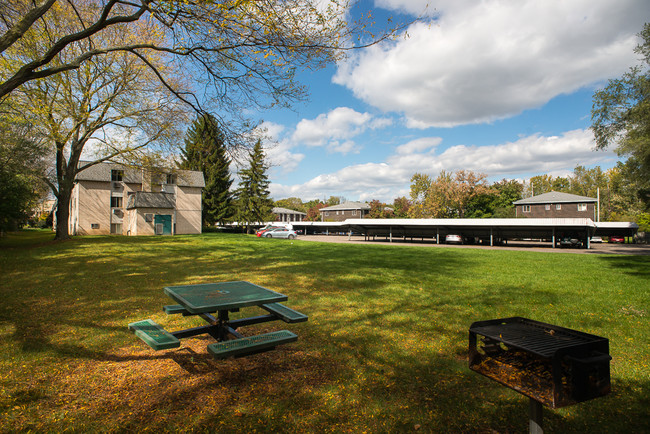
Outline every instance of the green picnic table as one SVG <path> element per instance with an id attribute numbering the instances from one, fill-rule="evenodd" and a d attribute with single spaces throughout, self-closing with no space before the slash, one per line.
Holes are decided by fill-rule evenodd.
<path id="1" fill-rule="evenodd" d="M 180 346 L 180 339 L 206 334 L 212 336 L 217 342 L 208 345 L 207 350 L 216 358 L 238 357 L 270 350 L 281 344 L 296 341 L 298 336 L 287 330 L 282 330 L 259 335 L 246 337 L 237 330 L 245 326 L 279 320 L 290 323 L 307 321 L 307 316 L 279 303 L 288 300 L 287 296 L 246 281 L 227 282 L 164 287 L 164 293 L 179 304 L 163 306 L 163 310 L 168 314 L 181 314 L 185 316 L 198 316 L 207 321 L 207 325 L 172 332 L 168 332 L 161 326 L 150 319 L 139 321 L 128 325 L 129 329 L 154 350 L 176 348 Z M 249 307 L 260 307 L 267 314 L 231 320 L 228 314 Z"/>

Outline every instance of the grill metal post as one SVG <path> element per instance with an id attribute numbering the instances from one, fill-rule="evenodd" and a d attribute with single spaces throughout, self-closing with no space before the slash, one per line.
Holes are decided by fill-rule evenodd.
<path id="1" fill-rule="evenodd" d="M 529 400 L 529 434 L 543 434 L 543 405 L 535 399 L 531 398 Z"/>

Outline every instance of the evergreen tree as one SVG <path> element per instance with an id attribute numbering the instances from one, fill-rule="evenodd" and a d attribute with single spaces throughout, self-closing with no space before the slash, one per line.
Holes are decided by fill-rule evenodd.
<path id="1" fill-rule="evenodd" d="M 250 223 L 255 222 L 262 222 L 273 219 L 271 213 L 273 202 L 269 197 L 270 193 L 268 187 L 270 182 L 266 174 L 267 167 L 263 158 L 265 157 L 260 140 L 258 140 L 252 151 L 249 152 L 249 164 L 248 168 L 241 170 L 239 174 L 241 179 L 237 193 L 238 220 L 246 224 L 247 230 L 250 234 Z"/>
<path id="2" fill-rule="evenodd" d="M 217 120 L 211 114 L 206 114 L 196 119 L 188 131 L 185 140 L 185 147 L 182 151 L 183 157 L 179 168 L 189 170 L 195 170 L 203 172 L 205 180 L 202 199 L 203 209 L 202 218 L 204 226 L 211 226 L 217 223 L 222 224 L 232 219 L 234 213 L 232 193 L 230 189 L 232 182 L 230 175 L 229 168 L 231 161 L 227 155 L 223 135 L 218 126 Z"/>

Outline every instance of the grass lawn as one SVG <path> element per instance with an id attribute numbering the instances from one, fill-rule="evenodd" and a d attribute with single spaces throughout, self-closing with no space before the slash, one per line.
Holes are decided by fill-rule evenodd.
<path id="1" fill-rule="evenodd" d="M 545 410 L 544 421 L 547 432 L 650 432 L 650 256 L 614 256 L 426 247 L 332 244 L 257 238 L 253 236 L 223 234 L 165 237 L 83 237 L 60 243 L 51 242 L 52 232 L 27 231 L 0 240 L 0 431 L 70 431 L 343 432 L 527 432 L 529 399 L 467 369 L 468 328 L 473 321 L 519 315 L 610 338 L 612 390 L 609 396 L 558 410 Z M 309 315 L 309 322 L 297 324 L 267 323 L 242 329 L 245 335 L 287 328 L 300 336 L 298 341 L 269 352 L 241 359 L 217 361 L 206 352 L 206 337 L 183 340 L 180 349 L 154 352 L 127 330 L 127 323 L 150 317 L 171 331 L 204 323 L 199 319 L 165 315 L 160 308 L 173 302 L 162 293 L 163 286 L 244 279 L 290 296 L 287 305 Z M 256 308 L 247 308 L 234 317 L 257 314 Z"/>

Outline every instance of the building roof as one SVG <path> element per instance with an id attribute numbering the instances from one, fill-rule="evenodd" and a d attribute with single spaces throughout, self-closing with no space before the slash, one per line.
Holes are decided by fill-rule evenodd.
<path id="1" fill-rule="evenodd" d="M 176 180 L 176 184 L 180 186 L 195 187 L 205 187 L 205 183 L 204 179 L 203 172 L 199 171 L 181 170 L 176 170 L 174 173 L 177 175 Z"/>
<path id="2" fill-rule="evenodd" d="M 76 176 L 76 180 L 93 181 L 98 181 L 111 182 L 111 170 L 124 170 L 123 181 L 126 183 L 142 183 L 142 170 L 113 163 L 99 163 L 88 167 L 80 172 Z M 79 167 L 82 167 L 91 162 L 86 161 L 79 161 Z"/>
<path id="3" fill-rule="evenodd" d="M 76 177 L 77 180 L 111 182 L 111 170 L 124 170 L 123 182 L 139 184 L 142 183 L 142 169 L 121 165 L 122 164 L 104 162 L 96 164 L 89 167 L 78 173 Z M 176 174 L 176 185 L 191 187 L 205 187 L 205 183 L 203 173 L 199 171 L 180 170 L 176 170 L 172 173 Z M 90 162 L 82 160 L 78 165 L 82 167 Z"/>
<path id="4" fill-rule="evenodd" d="M 306 213 L 293 210 L 285 208 L 279 207 L 275 207 L 272 209 L 272 213 L 277 214 L 285 214 L 302 215 L 306 216 L 307 214 Z"/>
<path id="5" fill-rule="evenodd" d="M 345 210 L 369 210 L 371 209 L 370 205 L 364 202 L 345 202 L 345 203 L 322 208 L 318 211 L 333 211 L 340 210 L 338 211 Z"/>
<path id="6" fill-rule="evenodd" d="M 597 199 L 584 196 L 581 196 L 567 193 L 551 191 L 551 192 L 546 193 L 528 198 L 526 198 L 513 202 L 514 205 L 546 204 L 564 203 L 593 202 L 597 202 Z"/>
<path id="7" fill-rule="evenodd" d="M 128 196 L 127 209 L 144 208 L 175 209 L 175 199 L 173 193 L 166 193 L 162 192 L 158 193 L 138 191 Z"/>

